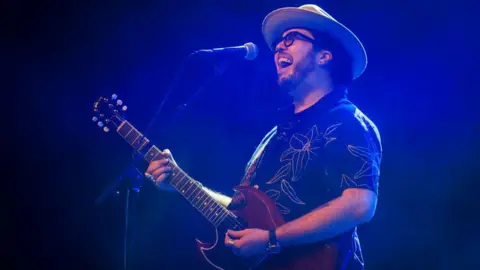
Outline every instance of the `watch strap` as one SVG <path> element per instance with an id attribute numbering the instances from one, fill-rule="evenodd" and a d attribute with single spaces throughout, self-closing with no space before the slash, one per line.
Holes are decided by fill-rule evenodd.
<path id="1" fill-rule="evenodd" d="M 275 229 L 271 229 L 270 231 L 269 229 L 269 244 L 272 245 L 278 245 L 278 239 L 277 241 L 276 231 Z"/>

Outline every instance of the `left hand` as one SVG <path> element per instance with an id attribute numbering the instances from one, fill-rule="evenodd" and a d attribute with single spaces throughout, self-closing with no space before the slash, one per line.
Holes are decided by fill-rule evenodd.
<path id="1" fill-rule="evenodd" d="M 259 254 L 265 253 L 268 245 L 269 237 L 269 232 L 265 230 L 257 229 L 244 229 L 246 230 L 236 231 L 228 230 L 225 236 L 225 244 L 227 247 L 231 247 L 233 252 L 237 255 L 243 257 L 247 257 Z"/>

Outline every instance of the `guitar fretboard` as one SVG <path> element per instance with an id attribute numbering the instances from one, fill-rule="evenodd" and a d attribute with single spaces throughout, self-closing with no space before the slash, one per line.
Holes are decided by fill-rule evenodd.
<path id="1" fill-rule="evenodd" d="M 177 166 L 171 163 L 173 167 L 172 172 L 171 185 L 185 198 L 205 217 L 216 227 L 217 227 L 228 218 L 232 219 L 233 217 L 231 213 L 211 196 L 207 192 L 199 182 L 190 177 L 181 169 Z M 124 121 L 117 127 L 117 132 L 138 152 L 143 155 L 144 159 L 149 162 L 163 158 L 160 149 L 154 145 L 151 145 L 150 141 L 132 125 L 128 121 Z"/>

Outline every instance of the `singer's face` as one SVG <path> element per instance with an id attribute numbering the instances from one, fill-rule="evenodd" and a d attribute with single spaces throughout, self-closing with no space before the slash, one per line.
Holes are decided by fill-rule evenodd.
<path id="1" fill-rule="evenodd" d="M 312 34 L 308 30 L 302 29 L 290 29 L 282 34 L 283 40 L 276 44 L 275 53 L 275 60 L 277 71 L 278 81 L 279 87 L 286 88 L 290 91 L 303 82 L 310 73 L 315 71 L 315 55 L 312 42 L 314 39 Z"/>

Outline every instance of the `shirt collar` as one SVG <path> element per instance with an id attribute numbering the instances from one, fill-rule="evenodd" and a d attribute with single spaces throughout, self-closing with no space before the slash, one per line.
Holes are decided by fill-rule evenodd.
<path id="1" fill-rule="evenodd" d="M 294 106 L 292 103 L 286 106 L 282 107 L 277 110 L 277 123 L 282 124 L 287 123 L 293 120 L 299 120 L 308 119 L 313 117 L 317 117 L 328 112 L 332 108 L 340 102 L 347 99 L 345 92 L 340 89 L 329 92 L 329 93 L 324 96 L 311 106 L 301 112 L 297 113 L 294 112 Z"/>

